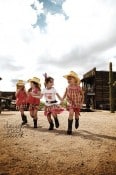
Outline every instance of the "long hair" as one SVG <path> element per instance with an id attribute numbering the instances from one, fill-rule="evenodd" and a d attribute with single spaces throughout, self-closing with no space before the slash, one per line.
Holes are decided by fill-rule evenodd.
<path id="1" fill-rule="evenodd" d="M 16 89 L 19 89 L 19 88 L 20 87 L 22 88 L 20 88 L 21 90 L 23 90 L 25 89 L 25 86 L 19 86 L 18 86 L 17 84 Z"/>
<path id="2" fill-rule="evenodd" d="M 41 92 L 40 84 L 39 84 L 35 82 L 32 83 L 35 85 L 36 89 L 37 87 Z"/>
<path id="3" fill-rule="evenodd" d="M 39 89 L 40 92 L 41 90 L 40 85 L 37 83 L 32 81 L 32 82 L 35 86 L 35 87 Z M 31 92 L 32 90 L 32 88 L 30 88 L 29 87 L 28 92 Z"/>

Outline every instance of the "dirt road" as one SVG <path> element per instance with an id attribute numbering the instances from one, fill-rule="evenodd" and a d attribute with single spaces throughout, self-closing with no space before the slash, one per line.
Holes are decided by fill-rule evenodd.
<path id="1" fill-rule="evenodd" d="M 7 111 L 8 112 L 3 112 L 0 116 L 0 175 L 116 175 L 116 113 L 111 113 L 108 111 L 84 112 L 81 112 L 80 121 L 80 127 L 76 130 L 73 122 L 73 135 L 69 137 L 66 133 L 67 127 L 67 121 L 68 113 L 64 112 L 59 115 L 60 127 L 52 131 L 48 131 L 48 123 L 46 117 L 44 117 L 43 112 L 38 112 L 38 128 L 34 130 L 32 120 L 29 116 L 29 112 L 26 112 L 28 116 L 28 124 L 21 128 L 20 123 L 21 121 L 19 112 L 15 112 Z"/>

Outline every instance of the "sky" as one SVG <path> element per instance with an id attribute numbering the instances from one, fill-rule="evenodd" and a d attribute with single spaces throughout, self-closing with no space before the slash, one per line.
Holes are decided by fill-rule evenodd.
<path id="1" fill-rule="evenodd" d="M 0 91 L 16 91 L 16 82 L 20 79 L 26 81 L 26 87 L 28 90 L 29 86 L 27 80 L 33 77 L 37 77 L 41 79 L 42 89 L 43 87 L 44 79 L 43 75 L 45 72 L 55 80 L 54 85 L 59 93 L 63 94 L 67 85 L 67 81 L 62 76 L 67 74 L 72 70 L 76 72 L 81 79 L 84 74 L 95 67 L 98 70 L 102 70 L 109 71 L 109 62 L 112 62 L 113 67 L 113 71 L 116 71 L 116 0 L 22 0 L 0 0 L 0 76 L 2 79 L 0 82 Z"/>

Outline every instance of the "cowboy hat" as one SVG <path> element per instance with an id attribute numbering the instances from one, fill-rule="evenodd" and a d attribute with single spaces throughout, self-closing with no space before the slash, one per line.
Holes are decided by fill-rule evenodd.
<path id="1" fill-rule="evenodd" d="M 34 82 L 40 85 L 40 79 L 36 77 L 32 77 L 34 78 L 28 80 L 28 82 Z"/>
<path id="2" fill-rule="evenodd" d="M 24 86 L 25 84 L 23 80 L 18 80 L 18 83 L 17 81 L 16 86 Z"/>
<path id="3" fill-rule="evenodd" d="M 80 81 L 80 80 L 78 76 L 74 71 L 70 71 L 69 74 L 62 76 L 67 79 L 69 78 L 67 77 L 71 77 L 75 78 L 75 79 L 79 85 Z"/>

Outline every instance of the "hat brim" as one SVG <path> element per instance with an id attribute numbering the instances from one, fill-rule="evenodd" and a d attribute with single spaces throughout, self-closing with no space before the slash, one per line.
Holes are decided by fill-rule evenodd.
<path id="1" fill-rule="evenodd" d="M 39 85 L 41 85 L 40 82 L 37 81 L 33 79 L 29 79 L 28 82 L 34 82 L 38 84 Z"/>
<path id="2" fill-rule="evenodd" d="M 25 84 L 18 83 L 18 84 L 15 85 L 17 86 L 25 86 Z"/>
<path id="3" fill-rule="evenodd" d="M 71 74 L 66 75 L 62 76 L 67 79 L 69 78 L 67 77 L 71 77 L 75 78 L 78 83 L 80 82 L 80 79 L 78 77 Z"/>

